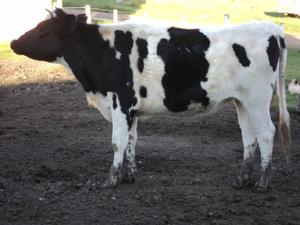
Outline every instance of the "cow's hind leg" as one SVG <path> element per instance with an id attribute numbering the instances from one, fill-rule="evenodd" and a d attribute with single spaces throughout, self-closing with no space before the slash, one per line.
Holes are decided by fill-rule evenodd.
<path id="1" fill-rule="evenodd" d="M 269 103 L 264 105 L 260 105 L 260 107 L 252 108 L 251 113 L 249 113 L 251 124 L 253 128 L 254 133 L 258 143 L 261 155 L 261 173 L 259 181 L 256 184 L 256 191 L 262 192 L 267 191 L 269 182 L 271 178 L 271 171 L 272 167 L 271 165 L 272 157 L 273 143 L 275 128 L 270 116 L 269 107 Z"/>
<path id="2" fill-rule="evenodd" d="M 134 174 L 136 173 L 137 169 L 135 159 L 135 148 L 137 137 L 137 118 L 134 118 L 133 121 L 132 125 L 129 132 L 129 137 L 128 142 L 125 153 L 126 155 L 126 157 L 124 157 L 124 161 L 122 178 L 122 182 L 131 183 L 134 181 Z"/>
<path id="3" fill-rule="evenodd" d="M 244 187 L 253 185 L 252 175 L 253 169 L 253 163 L 255 151 L 257 147 L 257 142 L 253 129 L 251 125 L 250 118 L 247 110 L 243 107 L 239 101 L 235 100 L 234 103 L 237 111 L 238 119 L 242 134 L 242 137 L 244 149 L 243 161 L 240 172 L 239 173 L 236 180 L 232 183 L 235 188 L 242 188 Z"/>

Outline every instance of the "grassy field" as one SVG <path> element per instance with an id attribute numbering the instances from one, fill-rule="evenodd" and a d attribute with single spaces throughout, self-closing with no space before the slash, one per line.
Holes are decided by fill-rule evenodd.
<path id="1" fill-rule="evenodd" d="M 300 33 L 300 19 L 286 16 L 277 12 L 278 5 L 276 0 L 267 0 L 263 1 L 257 0 L 248 1 L 244 0 L 228 1 L 215 0 L 209 1 L 205 1 L 191 0 L 182 2 L 172 1 L 172 4 L 161 4 L 154 0 L 152 0 L 143 5 L 142 8 L 137 11 L 136 15 L 142 15 L 146 10 L 148 17 L 156 19 L 161 19 L 175 21 L 184 21 L 189 23 L 204 24 L 208 25 L 211 24 L 224 24 L 224 14 L 230 14 L 231 24 L 236 24 L 249 21 L 250 20 L 263 20 L 272 21 L 278 23 L 284 23 L 286 31 L 292 33 Z"/>
<path id="2" fill-rule="evenodd" d="M 86 4 L 90 4 L 93 8 L 112 9 L 117 8 L 120 10 L 132 13 L 136 16 L 142 16 L 146 14 L 148 18 L 159 20 L 166 20 L 172 22 L 185 22 L 197 24 L 224 24 L 224 14 L 229 14 L 233 25 L 251 20 L 263 20 L 272 21 L 278 23 L 284 23 L 286 32 L 291 33 L 300 33 L 300 18 L 291 17 L 278 13 L 277 9 L 279 9 L 278 0 L 266 0 L 262 1 L 258 0 L 201 0 L 203 1 L 195 0 L 147 0 L 122 0 L 122 3 L 116 3 L 116 0 L 104 0 L 100 1 L 96 0 L 64 0 L 64 6 L 83 6 Z"/>
<path id="3" fill-rule="evenodd" d="M 289 49 L 287 62 L 286 73 L 286 80 L 287 80 L 286 84 L 288 84 L 292 79 L 296 79 L 300 80 L 299 59 L 300 61 L 300 50 L 293 49 Z M 289 108 L 294 108 L 294 110 L 297 106 L 297 97 L 295 96 L 293 96 L 288 93 L 287 94 L 287 100 Z"/>
<path id="4" fill-rule="evenodd" d="M 11 49 L 10 48 L 8 43 L 0 43 L 0 59 L 12 59 L 12 60 L 17 58 L 18 56 L 14 54 L 13 53 Z"/>
<path id="5" fill-rule="evenodd" d="M 118 10 L 130 13 L 134 13 L 135 11 L 141 7 L 141 5 L 145 3 L 145 0 L 123 0 L 122 3 L 117 3 L 117 1 L 115 0 L 63 0 L 63 6 L 82 7 L 87 4 L 91 5 L 92 8 L 106 9 L 110 9 L 110 10 L 114 9 L 118 9 Z"/>

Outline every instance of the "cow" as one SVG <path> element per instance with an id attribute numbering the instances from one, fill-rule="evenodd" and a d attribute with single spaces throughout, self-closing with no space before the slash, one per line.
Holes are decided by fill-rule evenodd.
<path id="1" fill-rule="evenodd" d="M 294 79 L 289 83 L 288 87 L 288 91 L 289 89 L 290 94 L 295 95 L 299 96 L 298 97 L 298 102 L 297 107 L 299 112 L 300 110 L 300 80 Z"/>
<path id="2" fill-rule="evenodd" d="M 290 94 L 295 95 L 300 95 L 300 80 L 294 79 L 289 83 L 288 89 L 290 93 Z"/>
<path id="3" fill-rule="evenodd" d="M 261 174 L 253 189 L 263 192 L 268 189 L 270 180 L 273 143 L 275 128 L 270 116 L 270 104 L 276 83 L 279 100 L 279 111 L 280 116 L 279 129 L 284 151 L 288 153 L 290 137 L 289 132 L 289 114 L 286 107 L 284 74 L 287 52 L 282 28 L 272 23 L 256 22 L 233 26 L 214 28 L 207 27 L 199 28 L 184 28 L 146 24 L 123 23 L 116 25 L 102 25 L 88 24 L 74 15 L 68 14 L 61 9 L 57 9 L 51 12 L 51 17 L 41 22 L 34 28 L 11 42 L 11 47 L 14 52 L 33 59 L 62 64 L 71 70 L 85 91 L 88 103 L 97 108 L 107 120 L 112 122 L 112 146 L 114 153 L 113 160 L 108 177 L 102 187 L 111 188 L 122 182 L 132 183 L 136 172 L 135 149 L 137 137 L 137 119 L 144 116 L 166 114 L 178 116 L 187 116 L 212 113 L 229 101 L 234 103 L 237 113 L 242 135 L 244 154 L 241 169 L 232 185 L 237 188 L 247 187 L 252 179 L 253 157 L 258 146 L 261 154 Z"/>

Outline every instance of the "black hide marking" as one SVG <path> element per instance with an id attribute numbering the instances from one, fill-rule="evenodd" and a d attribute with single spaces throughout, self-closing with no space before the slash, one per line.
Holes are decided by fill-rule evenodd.
<path id="1" fill-rule="evenodd" d="M 141 86 L 140 89 L 140 96 L 144 98 L 148 97 L 147 96 L 147 88 L 145 86 Z"/>
<path id="2" fill-rule="evenodd" d="M 74 74 L 81 84 L 86 92 L 99 92 L 105 96 L 107 95 L 107 92 L 114 92 L 118 97 L 122 113 L 126 115 L 129 130 L 131 128 L 133 117 L 135 111 L 131 109 L 137 102 L 137 101 L 133 87 L 133 75 L 130 66 L 129 57 L 133 44 L 131 32 L 115 31 L 115 41 L 114 43 L 115 49 L 111 48 L 108 41 L 104 41 L 98 30 L 98 26 L 94 25 L 78 24 L 74 32 L 66 37 L 64 44 L 63 56 L 71 68 Z M 121 56 L 120 61 L 116 57 L 116 50 L 120 52 Z"/>
<path id="3" fill-rule="evenodd" d="M 239 61 L 242 66 L 246 67 L 250 66 L 250 62 L 251 63 L 247 56 L 247 55 L 246 51 L 244 47 L 238 44 L 234 43 L 232 46 L 236 56 L 237 57 Z"/>
<path id="4" fill-rule="evenodd" d="M 136 41 L 136 42 L 138 49 L 139 57 L 137 65 L 138 65 L 138 70 L 139 68 L 140 73 L 142 73 L 144 68 L 144 59 L 147 57 L 148 53 L 148 44 L 146 40 L 139 38 Z"/>
<path id="5" fill-rule="evenodd" d="M 269 44 L 267 48 L 267 53 L 269 60 L 269 62 L 274 72 L 275 71 L 276 71 L 277 66 L 280 53 L 280 49 L 278 45 L 277 39 L 273 36 L 272 36 L 268 39 L 269 43 Z"/>
<path id="6" fill-rule="evenodd" d="M 130 62 L 129 55 L 131 54 L 131 50 L 133 46 L 133 41 L 131 32 L 127 31 L 125 34 L 124 31 L 116 30 L 115 33 L 115 40 L 114 45 L 117 51 L 121 52 L 121 56 L 120 60 L 122 68 L 121 71 L 120 78 L 119 78 L 121 82 L 125 82 L 125 85 L 121 88 L 119 96 L 120 102 L 122 101 L 121 105 L 121 109 L 124 114 L 126 114 L 126 116 L 129 128 L 130 129 L 133 121 L 133 117 L 135 113 L 135 111 L 130 109 L 132 107 L 136 105 L 137 104 L 137 100 L 135 96 L 135 92 L 133 88 L 133 75 L 132 70 L 130 67 Z"/>
<path id="7" fill-rule="evenodd" d="M 129 55 L 133 46 L 133 41 L 131 32 L 127 31 L 125 34 L 124 31 L 118 30 L 116 30 L 115 33 L 115 40 L 114 45 L 117 51 L 118 51 L 122 54 L 126 56 L 130 56 Z"/>
<path id="8" fill-rule="evenodd" d="M 209 48 L 210 40 L 202 33 L 197 29 L 186 30 L 188 29 L 169 28 L 168 31 L 170 36 L 169 40 L 165 39 L 161 39 L 157 47 L 157 54 L 161 57 L 165 64 L 165 73 L 162 79 L 162 83 L 165 93 L 164 105 L 171 111 L 176 112 L 184 111 L 188 109 L 188 105 L 193 102 L 202 103 L 203 107 L 209 105 L 209 100 L 207 96 L 207 92 L 201 88 L 200 83 L 202 81 L 207 81 L 207 75 L 209 64 L 205 57 L 205 51 Z"/>
<path id="9" fill-rule="evenodd" d="M 116 96 L 117 98 L 116 94 L 113 94 L 113 109 L 116 109 L 117 107 L 117 101 Z"/>
<path id="10" fill-rule="evenodd" d="M 280 43 L 280 47 L 284 49 L 285 47 L 286 49 L 285 39 L 281 37 L 279 37 Z"/>

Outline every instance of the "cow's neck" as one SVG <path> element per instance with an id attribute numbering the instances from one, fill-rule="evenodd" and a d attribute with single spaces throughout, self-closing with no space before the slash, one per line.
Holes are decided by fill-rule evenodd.
<path id="1" fill-rule="evenodd" d="M 83 87 L 86 92 L 99 92 L 106 95 L 107 91 L 108 84 L 107 77 L 109 72 L 108 63 L 115 59 L 113 53 L 111 50 L 108 42 L 104 41 L 102 37 L 99 33 L 97 25 L 79 25 L 73 34 L 66 38 L 64 44 L 63 57 L 74 74 Z"/>

